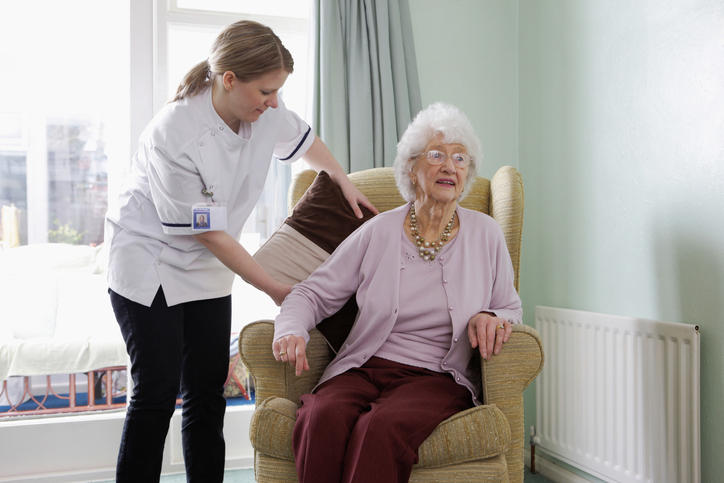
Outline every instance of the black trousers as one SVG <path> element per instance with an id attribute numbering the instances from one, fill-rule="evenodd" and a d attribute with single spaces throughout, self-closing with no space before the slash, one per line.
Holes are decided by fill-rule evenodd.
<path id="1" fill-rule="evenodd" d="M 182 414 L 182 436 L 184 459 L 188 482 L 221 483 L 223 479 L 225 448 L 223 433 L 223 422 L 226 405 L 223 390 L 229 366 L 229 341 L 231 326 L 231 297 L 190 302 L 168 307 L 162 289 L 159 290 L 150 308 L 129 300 L 110 290 L 111 301 L 131 360 L 131 374 L 135 386 L 128 407 L 118 456 L 116 482 L 159 482 L 165 441 L 179 391 L 183 399 Z"/>

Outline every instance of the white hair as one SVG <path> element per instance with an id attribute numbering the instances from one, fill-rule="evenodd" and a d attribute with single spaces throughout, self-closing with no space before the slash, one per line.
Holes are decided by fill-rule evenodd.
<path id="1" fill-rule="evenodd" d="M 471 161 L 464 186 L 465 190 L 461 194 L 457 201 L 461 200 L 469 193 L 469 189 L 477 175 L 478 163 L 482 158 L 482 145 L 466 115 L 458 108 L 450 104 L 437 101 L 417 114 L 403 134 L 397 146 L 397 154 L 394 164 L 394 173 L 398 189 L 405 200 L 412 203 L 415 198 L 415 189 L 409 175 L 416 161 L 416 157 L 422 153 L 429 142 L 439 136 L 444 143 L 451 144 L 460 144 L 464 146 L 471 157 Z"/>

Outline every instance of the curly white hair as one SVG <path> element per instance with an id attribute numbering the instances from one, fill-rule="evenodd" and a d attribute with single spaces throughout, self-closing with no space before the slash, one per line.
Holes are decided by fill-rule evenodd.
<path id="1" fill-rule="evenodd" d="M 471 158 L 471 162 L 464 185 L 465 189 L 457 200 L 461 201 L 466 195 L 478 172 L 478 162 L 482 160 L 482 145 L 466 115 L 458 107 L 442 102 L 436 102 L 417 114 L 403 134 L 397 146 L 397 154 L 394 164 L 394 173 L 397 186 L 403 198 L 409 202 L 413 202 L 415 198 L 415 189 L 410 178 L 409 174 L 418 158 L 430 141 L 439 136 L 444 143 L 464 145 Z"/>

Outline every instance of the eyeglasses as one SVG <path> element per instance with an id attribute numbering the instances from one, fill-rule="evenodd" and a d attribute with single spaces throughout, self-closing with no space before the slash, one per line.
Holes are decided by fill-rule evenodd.
<path id="1" fill-rule="evenodd" d="M 442 165 L 447 160 L 448 156 L 446 153 L 436 150 L 431 150 L 419 155 L 427 158 L 428 163 L 434 166 Z M 465 153 L 454 153 L 449 156 L 453 161 L 454 165 L 459 168 L 465 168 L 470 164 L 472 160 L 471 156 Z"/>

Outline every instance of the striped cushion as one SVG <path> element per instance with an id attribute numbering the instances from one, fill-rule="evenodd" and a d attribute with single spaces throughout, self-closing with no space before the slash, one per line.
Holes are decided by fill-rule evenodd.
<path id="1" fill-rule="evenodd" d="M 418 466 L 431 468 L 480 460 L 502 454 L 506 451 L 511 439 L 511 432 L 505 416 L 494 404 L 472 408 L 456 414 L 441 423 L 421 445 L 418 451 Z M 293 462 L 292 437 L 298 406 L 285 398 L 271 396 L 258 405 L 250 423 L 250 440 L 255 450 L 264 454 Z"/>

